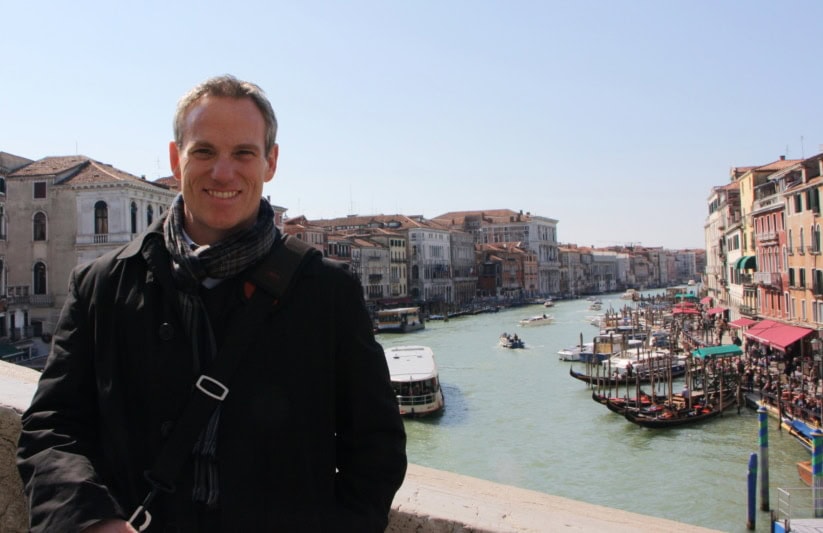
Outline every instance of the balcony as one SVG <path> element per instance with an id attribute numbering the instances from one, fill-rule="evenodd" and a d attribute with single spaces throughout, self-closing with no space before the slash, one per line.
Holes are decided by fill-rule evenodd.
<path id="1" fill-rule="evenodd" d="M 754 317 L 757 316 L 757 312 L 756 308 L 749 306 L 748 306 L 743 305 L 739 306 L 739 312 L 743 315 L 750 317 Z"/>
<path id="2" fill-rule="evenodd" d="M 771 231 L 769 232 L 761 232 L 757 234 L 758 243 L 765 245 L 776 244 L 778 239 L 778 235 L 777 232 Z"/>
<path id="3" fill-rule="evenodd" d="M 767 286 L 779 288 L 782 286 L 782 275 L 778 272 L 755 272 L 753 276 L 754 283 Z"/>

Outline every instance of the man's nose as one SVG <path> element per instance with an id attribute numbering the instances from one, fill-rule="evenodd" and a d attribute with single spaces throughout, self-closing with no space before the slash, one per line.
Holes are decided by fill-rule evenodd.
<path id="1" fill-rule="evenodd" d="M 212 170 L 212 177 L 216 180 L 225 180 L 232 178 L 234 170 L 234 162 L 230 156 L 218 156 L 215 161 Z"/>

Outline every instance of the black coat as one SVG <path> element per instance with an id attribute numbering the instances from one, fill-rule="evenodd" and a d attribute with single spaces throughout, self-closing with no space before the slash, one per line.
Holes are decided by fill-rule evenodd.
<path id="1" fill-rule="evenodd" d="M 382 347 L 375 341 L 358 280 L 332 262 L 315 258 L 302 266 L 290 291 L 260 329 L 230 382 L 230 393 L 221 406 L 217 451 L 220 495 L 219 512 L 202 513 L 191 501 L 192 461 L 185 466 L 175 493 L 160 497 L 152 507 L 152 531 L 383 531 L 391 502 L 405 475 L 405 431 L 391 387 Z M 169 274 L 170 260 L 157 224 L 151 231 L 118 251 L 76 268 L 71 277 L 69 294 L 54 335 L 53 348 L 32 403 L 24 416 L 17 463 L 28 495 L 33 531 L 69 531 L 81 529 L 102 518 L 128 517 L 149 490 L 142 473 L 149 469 L 187 400 L 196 377 L 191 347 L 176 310 L 175 297 L 158 281 Z M 228 315 L 242 305 L 239 281 L 225 282 Z"/>

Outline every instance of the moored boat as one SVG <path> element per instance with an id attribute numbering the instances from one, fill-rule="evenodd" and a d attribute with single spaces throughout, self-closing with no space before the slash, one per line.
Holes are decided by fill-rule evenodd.
<path id="1" fill-rule="evenodd" d="M 722 415 L 723 411 L 737 404 L 734 391 L 725 391 L 722 397 L 717 396 L 711 401 L 699 401 L 691 405 L 679 404 L 672 402 L 656 405 L 647 408 L 631 409 L 626 409 L 623 414 L 626 419 L 635 424 L 648 428 L 658 429 L 674 427 L 700 422 Z"/>
<path id="2" fill-rule="evenodd" d="M 391 384 L 398 401 L 400 414 L 404 416 L 423 416 L 439 412 L 444 408 L 445 400 L 439 379 L 439 372 L 432 349 L 426 346 L 398 346 L 384 349 L 390 374 Z"/>

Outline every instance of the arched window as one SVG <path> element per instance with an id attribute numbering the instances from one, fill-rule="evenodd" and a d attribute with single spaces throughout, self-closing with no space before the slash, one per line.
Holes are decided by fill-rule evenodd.
<path id="1" fill-rule="evenodd" d="M 0 177 L 0 194 L 5 194 L 6 192 L 6 181 L 4 177 Z"/>
<path id="2" fill-rule="evenodd" d="M 95 203 L 94 209 L 95 221 L 94 233 L 98 235 L 104 234 L 108 234 L 108 213 L 107 204 L 103 201 L 99 201 Z"/>
<path id="3" fill-rule="evenodd" d="M 130 213 L 131 233 L 135 234 L 138 232 L 137 227 L 137 221 L 138 209 L 136 203 L 132 202 L 130 206 Z"/>
<path id="4" fill-rule="evenodd" d="M 36 212 L 33 218 L 33 241 L 46 241 L 46 217 L 45 213 L 41 212 Z"/>
<path id="5" fill-rule="evenodd" d="M 413 265 L 412 270 L 412 279 L 414 280 L 418 280 L 419 278 L 419 269 L 418 265 Z"/>
<path id="6" fill-rule="evenodd" d="M 799 231 L 799 242 L 798 251 L 803 254 L 805 246 L 804 239 L 804 228 L 801 227 Z"/>
<path id="7" fill-rule="evenodd" d="M 153 207 L 149 205 L 146 212 L 147 218 L 147 225 L 151 225 L 153 221 L 154 212 Z"/>
<path id="8" fill-rule="evenodd" d="M 33 290 L 34 294 L 42 295 L 46 293 L 46 265 L 42 262 L 38 262 L 34 264 L 33 273 Z"/>
<path id="9" fill-rule="evenodd" d="M 812 227 L 812 236 L 811 241 L 812 239 L 811 246 L 813 252 L 818 253 L 821 251 L 821 239 L 820 226 L 816 225 Z"/>

